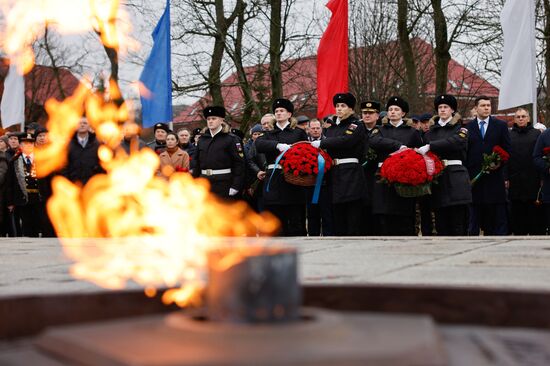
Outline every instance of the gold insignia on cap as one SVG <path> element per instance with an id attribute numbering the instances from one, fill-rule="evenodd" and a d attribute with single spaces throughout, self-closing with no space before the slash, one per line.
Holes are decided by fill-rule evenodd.
<path id="1" fill-rule="evenodd" d="M 444 96 L 441 96 L 441 99 L 444 99 Z"/>
<path id="2" fill-rule="evenodd" d="M 373 105 L 371 103 L 367 103 L 366 106 L 366 107 L 370 107 Z"/>
<path id="3" fill-rule="evenodd" d="M 394 101 L 397 101 L 397 98 L 394 98 Z"/>

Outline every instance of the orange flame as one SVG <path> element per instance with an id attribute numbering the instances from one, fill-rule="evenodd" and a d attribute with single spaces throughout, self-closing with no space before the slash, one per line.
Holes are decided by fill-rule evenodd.
<path id="1" fill-rule="evenodd" d="M 66 165 L 66 150 L 83 112 L 103 143 L 98 153 L 105 174 L 95 175 L 83 188 L 57 175 L 52 181 L 53 195 L 47 204 L 48 212 L 57 233 L 61 238 L 66 254 L 76 262 L 71 272 L 74 276 L 91 281 L 106 288 L 121 288 L 130 280 L 144 287 L 150 296 L 154 288 L 182 286 L 164 294 L 163 301 L 183 306 L 198 303 L 197 291 L 203 286 L 206 263 L 206 252 L 218 244 L 212 237 L 230 236 L 235 237 L 269 235 L 277 229 L 278 224 L 275 218 L 268 214 L 260 215 L 251 210 L 244 202 L 226 203 L 209 193 L 209 185 L 206 180 L 193 178 L 189 173 L 174 173 L 167 179 L 156 174 L 159 168 L 159 158 L 151 149 L 144 149 L 127 154 L 117 147 L 122 139 L 121 124 L 127 117 L 127 106 L 104 100 L 101 94 L 93 93 L 82 84 L 73 95 L 62 102 L 49 101 L 46 108 L 50 116 L 47 126 L 51 132 L 49 144 L 36 148 L 36 163 L 38 176 L 44 176 Z M 115 85 L 111 84 L 109 95 L 116 95 Z M 90 238 L 110 238 L 104 240 Z"/>
<path id="2" fill-rule="evenodd" d="M 23 1 L 13 0 L 0 0 L 0 8 L 4 15 L 5 19 L 0 35 L 0 46 L 7 55 L 17 63 L 20 73 L 28 73 L 34 65 L 34 56 L 31 46 L 32 42 L 43 35 L 46 25 L 53 27 L 61 34 L 78 34 L 92 31 L 99 34 L 104 45 L 111 48 L 115 48 L 124 53 L 128 50 L 134 50 L 138 48 L 138 43 L 129 36 L 132 30 L 129 20 L 129 15 L 120 7 L 119 0 L 27 0 Z"/>

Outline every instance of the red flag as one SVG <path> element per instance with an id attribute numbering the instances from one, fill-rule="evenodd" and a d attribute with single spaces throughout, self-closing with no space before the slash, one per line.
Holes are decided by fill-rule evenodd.
<path id="1" fill-rule="evenodd" d="M 332 98 L 336 93 L 348 91 L 348 0 L 330 0 L 326 6 L 332 13 L 329 23 L 320 41 L 317 54 L 317 88 L 318 106 L 317 117 L 321 118 L 329 114 L 333 114 L 335 110 L 332 102 Z"/>

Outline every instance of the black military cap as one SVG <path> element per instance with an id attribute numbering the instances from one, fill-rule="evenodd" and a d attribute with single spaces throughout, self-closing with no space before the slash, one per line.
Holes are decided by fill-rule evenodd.
<path id="1" fill-rule="evenodd" d="M 168 125 L 164 123 L 157 123 L 156 125 L 155 123 L 153 130 L 154 132 L 159 129 L 161 129 L 167 132 L 167 133 L 171 131 Z"/>
<path id="2" fill-rule="evenodd" d="M 239 129 L 235 128 L 231 128 L 230 132 L 234 135 L 238 136 L 241 140 L 244 139 L 244 133 Z"/>
<path id="3" fill-rule="evenodd" d="M 350 93 L 338 93 L 334 95 L 333 99 L 333 103 L 334 107 L 337 103 L 344 103 L 350 108 L 355 108 L 356 103 L 356 99 L 354 95 Z"/>
<path id="4" fill-rule="evenodd" d="M 362 102 L 360 105 L 361 111 L 366 112 L 374 112 L 379 113 L 381 108 L 381 104 L 379 102 L 375 101 L 365 101 L 367 102 Z"/>
<path id="5" fill-rule="evenodd" d="M 275 112 L 275 109 L 278 108 L 285 108 L 288 112 L 293 113 L 294 111 L 294 106 L 292 102 L 290 100 L 282 98 L 279 98 L 274 101 L 272 105 L 272 111 Z"/>
<path id="6" fill-rule="evenodd" d="M 408 113 L 409 111 L 409 106 L 407 101 L 406 101 L 402 98 L 398 96 L 393 96 L 388 99 L 386 106 L 386 109 L 389 109 L 390 106 L 397 106 L 401 108 L 403 112 Z"/>
<path id="7" fill-rule="evenodd" d="M 220 106 L 209 106 L 205 108 L 204 107 L 203 114 L 205 118 L 207 118 L 211 116 L 223 118 L 227 117 L 226 116 L 226 111 L 224 107 Z"/>
<path id="8" fill-rule="evenodd" d="M 447 94 L 437 96 L 434 100 L 434 106 L 437 111 L 439 105 L 441 104 L 445 104 L 449 106 L 453 111 L 457 111 L 457 101 L 455 97 L 451 95 Z"/>
<path id="9" fill-rule="evenodd" d="M 419 115 L 418 115 L 413 115 L 410 117 L 413 121 L 420 122 L 421 120 Z"/>
<path id="10" fill-rule="evenodd" d="M 425 113 L 419 116 L 419 118 L 420 121 L 427 121 L 431 119 L 432 118 L 432 114 L 428 113 Z"/>
<path id="11" fill-rule="evenodd" d="M 304 124 L 309 122 L 310 121 L 309 117 L 308 117 L 304 115 L 299 115 L 301 116 L 296 117 L 297 123 L 300 124 Z"/>
<path id="12" fill-rule="evenodd" d="M 193 135 L 196 135 L 201 133 L 202 129 L 203 128 L 195 128 L 192 132 Z"/>
<path id="13" fill-rule="evenodd" d="M 39 127 L 35 129 L 35 131 L 33 135 L 34 138 L 36 139 L 39 134 L 48 132 L 48 131 L 45 127 L 41 126 L 39 126 Z"/>
<path id="14" fill-rule="evenodd" d="M 20 137 L 19 140 L 22 142 L 28 141 L 29 142 L 34 142 L 35 140 L 34 136 L 32 134 L 28 133 Z"/>

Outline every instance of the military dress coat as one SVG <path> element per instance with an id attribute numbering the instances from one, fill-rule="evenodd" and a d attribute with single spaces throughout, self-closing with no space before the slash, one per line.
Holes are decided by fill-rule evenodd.
<path id="1" fill-rule="evenodd" d="M 509 153 L 511 150 L 511 142 L 507 124 L 506 122 L 495 118 L 491 116 L 484 138 L 481 137 L 477 118 L 466 125 L 468 132 L 468 148 L 466 164 L 471 180 L 481 171 L 483 159 L 483 154 L 491 154 L 494 146 L 499 146 Z M 482 176 L 472 187 L 472 199 L 474 204 L 505 204 L 507 199 L 505 185 L 504 183 L 507 178 L 507 168 L 505 166 Z"/>
<path id="2" fill-rule="evenodd" d="M 277 168 L 274 173 L 272 169 L 267 168 L 263 194 L 265 205 L 286 205 L 305 204 L 306 200 L 306 194 L 303 187 L 298 186 L 287 183 L 284 179 L 283 171 Z M 256 139 L 255 143 L 257 152 L 265 154 L 266 161 L 268 165 L 274 164 L 280 153 L 276 146 L 280 143 L 291 145 L 297 142 L 303 141 L 307 141 L 307 135 L 304 131 L 289 124 L 282 130 L 276 123 L 274 129 L 270 131 L 266 131 Z M 269 191 L 267 191 L 268 187 L 269 182 Z"/>
<path id="3" fill-rule="evenodd" d="M 371 207 L 373 203 L 373 196 L 374 186 L 376 182 L 377 178 L 376 173 L 378 169 L 378 165 L 377 160 L 375 157 L 369 160 L 367 158 L 369 154 L 369 149 L 371 149 L 370 142 L 370 137 L 372 133 L 377 127 L 372 128 L 374 129 L 369 130 L 365 127 L 365 141 L 364 145 L 365 149 L 365 160 L 362 164 L 365 177 L 366 181 L 366 185 L 364 201 L 365 205 Z"/>
<path id="4" fill-rule="evenodd" d="M 459 114 L 455 114 L 451 120 L 444 127 L 436 122 L 431 126 L 424 136 L 424 142 L 430 145 L 430 151 L 437 155 L 445 164 L 445 160 L 458 160 L 463 163 L 459 165 L 450 165 L 446 166 L 434 185 L 432 183 L 432 191 L 431 200 L 433 208 L 439 208 L 472 203 L 471 187 L 469 175 L 465 165 L 468 146 L 468 130 L 462 126 Z"/>
<path id="5" fill-rule="evenodd" d="M 242 145 L 239 138 L 229 133 L 228 127 L 224 126 L 220 132 L 212 136 L 209 129 L 200 137 L 195 154 L 195 163 L 192 173 L 194 177 L 203 177 L 209 180 L 212 192 L 221 197 L 228 198 L 230 187 L 240 192 L 244 186 L 245 174 L 245 163 Z M 203 174 L 202 171 L 209 170 L 221 170 L 224 169 L 231 169 L 230 173 L 225 174 L 211 175 Z"/>
<path id="6" fill-rule="evenodd" d="M 391 153 L 395 152 L 403 145 L 412 148 L 420 147 L 422 143 L 420 132 L 414 128 L 412 120 L 404 119 L 402 124 L 398 127 L 394 127 L 387 118 L 384 118 L 381 125 L 371 132 L 369 144 L 377 153 L 377 162 L 382 163 Z M 373 201 L 373 214 L 405 216 L 414 216 L 416 199 L 414 198 L 405 198 L 398 195 L 393 187 L 385 183 L 379 181 L 374 184 Z"/>
<path id="7" fill-rule="evenodd" d="M 364 159 L 364 150 L 365 128 L 363 122 L 353 115 L 337 123 L 332 124 L 325 132 L 326 138 L 321 140 L 320 148 L 326 149 L 332 159 L 339 159 L 354 158 L 358 159 L 358 163 L 334 164 L 328 174 L 328 181 L 332 202 L 338 204 L 363 199 L 365 196 L 366 181 L 363 169 L 361 165 Z"/>
<path id="8" fill-rule="evenodd" d="M 532 157 L 535 145 L 538 138 L 541 134 L 540 130 L 533 128 L 532 123 L 526 126 L 521 128 L 515 125 L 510 132 L 511 142 L 512 146 L 508 168 L 509 179 L 510 183 L 509 188 L 509 198 L 511 201 L 534 202 L 537 198 L 541 180 L 540 174 L 537 170 Z"/>

